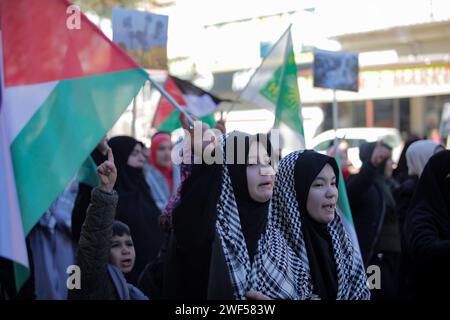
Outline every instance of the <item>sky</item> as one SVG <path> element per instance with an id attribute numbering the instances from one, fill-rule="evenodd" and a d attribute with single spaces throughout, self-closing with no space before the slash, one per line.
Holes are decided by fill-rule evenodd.
<path id="1" fill-rule="evenodd" d="M 383 29 L 399 25 L 411 24 L 450 19 L 450 0 L 293 0 L 176 0 L 176 7 L 162 8 L 153 12 L 169 16 L 168 55 L 169 60 L 179 57 L 193 57 L 197 60 L 204 61 L 205 65 L 214 65 L 210 52 L 206 49 L 210 43 L 219 48 L 223 46 L 224 56 L 219 59 L 232 58 L 229 52 L 225 53 L 230 45 L 241 46 L 246 46 L 249 40 L 236 24 L 218 32 L 207 32 L 207 29 L 215 28 L 222 23 L 270 15 L 279 12 L 297 11 L 293 19 L 293 39 L 296 44 L 303 43 L 327 50 L 340 50 L 339 44 L 328 39 L 336 35 L 361 32 L 378 29 Z M 258 35 L 254 40 L 259 42 L 261 38 L 269 42 L 274 42 L 288 25 L 280 23 L 279 28 L 261 30 L 261 25 L 254 21 L 255 28 L 253 32 Z M 109 21 L 103 21 L 102 29 L 108 37 L 112 37 L 112 31 Z M 216 41 L 217 36 L 223 41 Z M 95 17 L 89 16 L 95 22 Z M 254 53 L 247 55 L 254 57 Z M 258 48 L 255 44 L 252 48 Z"/>

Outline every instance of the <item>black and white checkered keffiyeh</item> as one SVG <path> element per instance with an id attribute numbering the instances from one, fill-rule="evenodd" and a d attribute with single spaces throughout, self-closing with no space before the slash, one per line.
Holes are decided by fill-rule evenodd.
<path id="1" fill-rule="evenodd" d="M 252 267 L 250 279 L 250 288 L 275 299 L 293 299 L 304 300 L 314 298 L 315 294 L 310 273 L 308 258 L 302 231 L 302 221 L 295 190 L 294 175 L 295 163 L 303 151 L 296 151 L 283 158 L 279 164 L 275 180 L 274 192 L 270 208 L 266 232 L 260 239 L 257 253 Z M 367 278 L 362 261 L 346 233 L 338 215 L 335 219 L 327 225 L 327 229 L 331 236 L 334 256 L 337 270 L 338 287 L 337 300 L 370 299 L 370 292 L 367 286 Z"/>
<path id="2" fill-rule="evenodd" d="M 224 164 L 222 172 L 222 179 L 220 196 L 216 206 L 217 210 L 217 216 L 216 229 L 220 239 L 224 254 L 230 274 L 230 278 L 234 289 L 234 295 L 236 299 L 245 299 L 245 294 L 248 289 L 249 278 L 250 274 L 250 260 L 244 236 L 241 225 L 237 204 L 232 186 L 230 174 L 227 166 Z M 225 154 L 225 140 L 230 135 L 222 135 L 219 139 Z"/>

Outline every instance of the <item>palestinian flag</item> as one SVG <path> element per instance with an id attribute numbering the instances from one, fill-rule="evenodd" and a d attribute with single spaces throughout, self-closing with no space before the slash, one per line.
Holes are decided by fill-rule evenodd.
<path id="1" fill-rule="evenodd" d="M 63 190 L 86 158 L 119 117 L 147 79 L 147 74 L 131 59 L 82 14 L 78 12 L 79 28 L 69 28 L 71 19 L 77 19 L 77 12 L 66 10 L 72 5 L 68 1 L 60 0 L 31 1 L 27 0 L 0 0 L 0 40 L 2 78 L 0 116 L 0 256 L 16 261 L 16 282 L 19 289 L 28 275 L 28 261 L 25 240 L 26 236 L 49 206 Z"/>
<path id="2" fill-rule="evenodd" d="M 211 94 L 187 81 L 182 80 L 172 76 L 168 76 L 164 88 L 181 107 L 186 109 L 188 113 L 192 114 L 213 127 L 215 122 L 213 113 L 218 109 L 218 105 L 222 100 L 216 97 Z M 157 128 L 158 130 L 170 132 L 182 126 L 179 120 L 180 112 L 164 97 L 162 96 L 157 107 L 152 123 L 152 127 Z"/>

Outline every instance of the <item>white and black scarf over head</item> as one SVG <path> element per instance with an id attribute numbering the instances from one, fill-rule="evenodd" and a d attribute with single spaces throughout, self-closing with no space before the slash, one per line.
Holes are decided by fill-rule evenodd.
<path id="1" fill-rule="evenodd" d="M 217 213 L 216 228 L 217 233 L 220 239 L 225 258 L 227 264 L 234 293 L 235 299 L 245 299 L 245 294 L 249 287 L 249 283 L 251 267 L 251 260 L 255 254 L 258 239 L 265 229 L 267 218 L 269 202 L 263 203 L 259 203 L 251 199 L 248 190 L 246 174 L 246 167 L 248 163 L 248 154 L 249 148 L 253 141 L 260 141 L 271 155 L 271 146 L 264 135 L 251 136 L 240 132 L 234 132 L 230 134 L 221 136 L 219 140 L 221 148 L 224 152 L 224 161 L 226 161 L 226 145 L 230 143 L 232 139 L 246 138 L 244 150 L 238 150 L 234 146 L 234 164 L 227 165 L 223 165 L 220 193 L 216 206 Z M 235 153 L 244 151 L 245 157 L 245 163 L 241 164 L 235 164 L 240 155 Z"/>
<path id="2" fill-rule="evenodd" d="M 270 208 L 266 231 L 260 240 L 257 254 L 254 260 L 251 273 L 251 289 L 262 293 L 274 299 L 288 299 L 303 300 L 315 298 L 316 292 L 313 283 L 303 231 L 304 212 L 300 211 L 303 206 L 299 205 L 295 183 L 295 179 L 299 177 L 299 173 L 295 172 L 297 160 L 305 154 L 312 151 L 297 151 L 288 155 L 280 161 L 275 180 L 274 192 Z M 331 237 L 332 249 L 337 275 L 337 292 L 336 299 L 343 300 L 370 299 L 370 292 L 367 286 L 367 279 L 362 261 L 346 233 L 337 213 L 335 219 L 325 227 Z M 307 166 L 296 169 L 308 170 Z"/>

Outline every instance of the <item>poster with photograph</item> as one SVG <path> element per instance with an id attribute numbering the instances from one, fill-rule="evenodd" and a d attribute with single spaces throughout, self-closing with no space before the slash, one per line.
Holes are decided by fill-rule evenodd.
<path id="1" fill-rule="evenodd" d="M 124 49 L 143 67 L 149 69 L 167 70 L 167 43 L 168 21 L 168 16 L 134 10 L 119 8 L 113 8 L 112 13 L 113 41 Z"/>
<path id="2" fill-rule="evenodd" d="M 314 80 L 314 87 L 326 88 L 339 90 L 358 91 L 358 80 L 359 68 L 358 55 L 357 53 L 343 52 L 336 52 L 320 50 L 315 49 L 314 54 L 313 72 Z"/>

